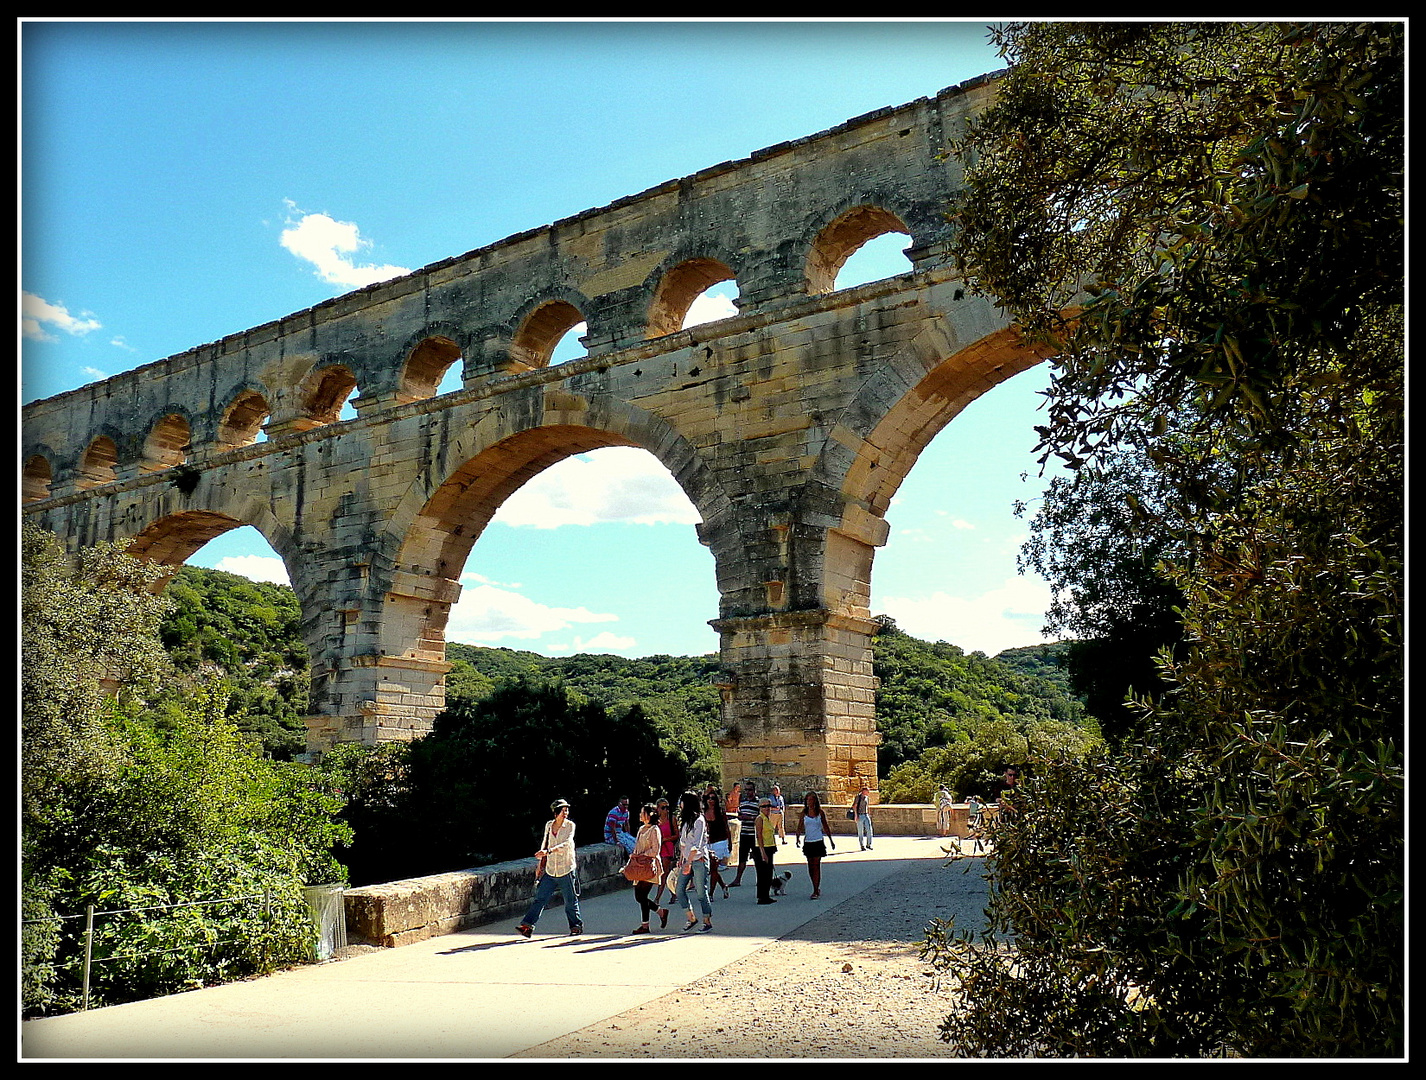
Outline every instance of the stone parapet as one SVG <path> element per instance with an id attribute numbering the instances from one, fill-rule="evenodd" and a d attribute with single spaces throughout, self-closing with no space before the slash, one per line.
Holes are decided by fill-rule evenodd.
<path id="1" fill-rule="evenodd" d="M 874 834 L 937 836 L 936 810 L 934 804 L 883 804 L 869 807 Z M 829 803 L 823 805 L 834 835 L 856 835 L 855 821 L 847 818 L 848 804 L 836 805 Z M 960 837 L 968 835 L 968 810 L 965 804 L 957 804 L 952 807 L 950 835 Z M 784 828 L 790 834 L 795 832 L 801 820 L 802 806 L 789 799 Z"/>
<path id="2" fill-rule="evenodd" d="M 345 890 L 344 898 L 348 937 L 386 948 L 410 944 L 505 917 L 521 914 L 534 895 L 536 881 L 530 857 L 477 868 Z M 579 848 L 577 861 L 581 894 L 597 894 L 629 885 L 621 872 L 627 856 L 618 846 L 600 843 Z M 551 905 L 563 903 L 557 892 Z"/>

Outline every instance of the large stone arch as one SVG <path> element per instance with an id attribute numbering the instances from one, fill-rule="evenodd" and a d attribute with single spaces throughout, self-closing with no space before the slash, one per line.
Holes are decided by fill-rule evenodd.
<path id="1" fill-rule="evenodd" d="M 1012 326 L 996 330 L 963 347 L 947 353 L 949 343 L 942 325 L 914 340 L 895 360 L 867 378 L 843 414 L 803 496 L 820 499 L 839 508 L 840 517 L 821 539 L 821 607 L 851 621 L 869 620 L 874 553 L 887 541 L 888 531 L 884 516 L 896 492 L 928 444 L 972 401 L 1006 380 L 1038 364 L 1043 358 Z M 863 625 L 857 633 L 870 636 L 870 625 Z"/>
<path id="2" fill-rule="evenodd" d="M 479 536 L 504 501 L 533 477 L 570 456 L 610 446 L 642 447 L 661 462 L 704 517 L 727 518 L 730 500 L 693 446 L 661 418 L 623 402 L 597 397 L 591 400 L 564 390 L 535 387 L 528 408 L 485 413 L 412 481 L 373 542 L 370 576 L 364 602 L 342 611 L 335 633 L 348 635 L 355 644 L 347 666 L 314 671 L 314 696 L 334 705 L 330 712 L 347 717 L 344 725 L 313 717 L 309 740 L 318 749 L 339 739 L 359 737 L 368 742 L 411 737 L 424 732 L 444 704 L 445 628 L 461 590 L 458 578 Z M 740 558 L 740 545 L 712 543 L 715 577 L 727 577 L 718 559 Z"/>

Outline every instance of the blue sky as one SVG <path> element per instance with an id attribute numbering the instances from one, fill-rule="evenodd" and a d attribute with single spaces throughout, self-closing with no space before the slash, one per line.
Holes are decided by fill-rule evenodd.
<path id="1" fill-rule="evenodd" d="M 881 22 L 25 22 L 21 24 L 22 401 L 46 397 L 291 313 L 362 285 L 446 258 L 884 106 L 908 102 L 1001 66 L 981 21 Z M 713 559 L 694 537 L 695 513 L 659 464 L 644 452 L 611 447 L 552 468 L 510 499 L 473 549 L 447 639 L 560 653 L 688 654 L 716 651 Z M 892 536 L 874 566 L 873 611 L 890 613 L 908 632 L 988 652 L 1037 642 L 1049 596 L 1045 583 L 1017 575 L 1015 557 L 1027 529 L 1010 507 L 1039 493 L 1032 424 L 1047 374 L 1036 368 L 977 400 L 926 450 L 887 514 Z M 280 563 L 252 528 L 215 539 L 189 561 L 280 580 Z M 887 237 L 853 258 L 838 281 L 842 287 L 905 270 L 899 238 Z M 699 305 L 705 319 L 732 310 L 727 287 Z"/>

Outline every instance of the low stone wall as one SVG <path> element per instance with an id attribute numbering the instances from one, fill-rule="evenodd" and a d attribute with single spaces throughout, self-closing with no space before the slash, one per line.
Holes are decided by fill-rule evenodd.
<path id="1" fill-rule="evenodd" d="M 873 834 L 931 836 L 938 835 L 935 804 L 883 804 L 870 807 Z M 856 822 L 846 817 L 849 805 L 823 804 L 834 835 L 856 835 Z M 955 804 L 952 809 L 949 835 L 960 837 L 968 835 L 968 811 L 965 804 Z M 784 827 L 788 836 L 793 833 L 801 819 L 802 806 L 788 805 Z"/>
<path id="2" fill-rule="evenodd" d="M 533 897 L 536 883 L 533 858 L 524 858 L 472 869 L 345 890 L 344 898 L 348 939 L 386 947 L 409 944 L 502 918 L 521 915 Z M 602 843 L 578 848 L 578 869 L 581 895 L 593 895 L 629 885 L 620 872 L 627 858 L 621 847 Z M 557 891 L 551 906 L 563 904 Z"/>

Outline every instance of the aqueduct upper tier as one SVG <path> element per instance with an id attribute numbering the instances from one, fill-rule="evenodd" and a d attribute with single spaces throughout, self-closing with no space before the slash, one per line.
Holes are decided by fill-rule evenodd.
<path id="1" fill-rule="evenodd" d="M 309 748 L 318 752 L 338 741 L 408 738 L 425 731 L 443 704 L 444 628 L 466 557 L 499 504 L 533 475 L 566 456 L 613 444 L 645 447 L 667 467 L 703 516 L 698 535 L 714 556 L 724 683 L 724 775 L 761 777 L 838 801 L 877 776 L 869 601 L 872 554 L 887 538 L 883 512 L 923 447 L 974 397 L 1036 362 L 995 307 L 965 292 L 949 265 L 953 235 L 944 210 L 963 173 L 947 147 L 995 88 L 988 77 L 691 175 L 23 409 L 23 512 L 73 546 L 130 537 L 134 554 L 176 565 L 221 532 L 254 525 L 284 560 L 300 602 L 313 666 Z M 887 231 L 909 235 L 907 274 L 835 292 L 836 271 L 862 242 Z M 680 330 L 691 301 L 711 284 L 736 279 L 738 315 Z M 587 356 L 551 365 L 554 343 L 580 321 Z M 445 372 L 459 363 L 463 389 L 436 394 Z M 349 397 L 357 417 L 339 418 Z"/>

